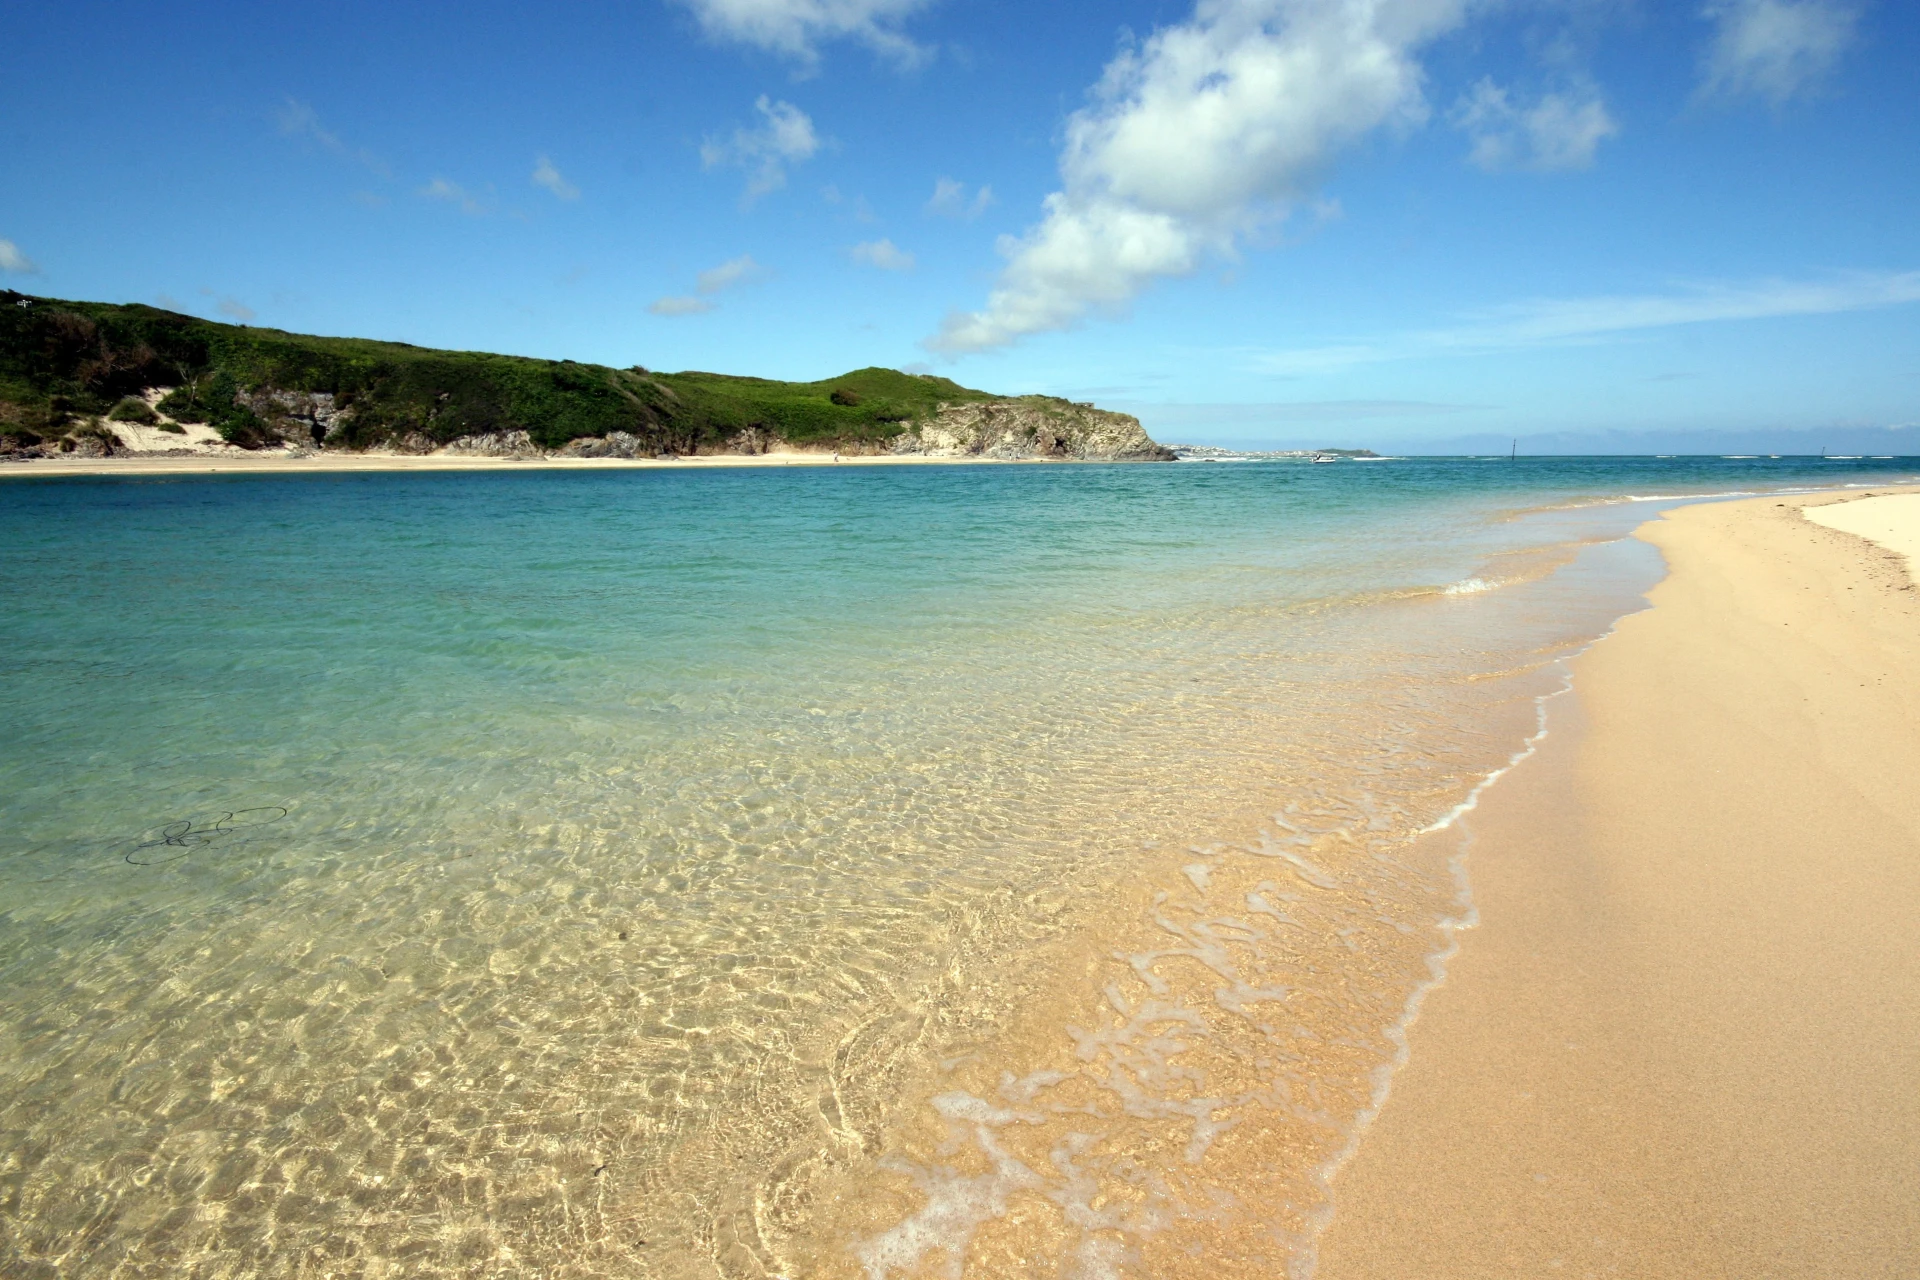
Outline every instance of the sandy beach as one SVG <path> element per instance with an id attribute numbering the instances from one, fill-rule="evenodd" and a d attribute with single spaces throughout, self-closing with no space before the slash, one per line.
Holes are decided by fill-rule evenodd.
<path id="1" fill-rule="evenodd" d="M 287 474 L 342 472 L 413 472 L 557 470 L 580 471 L 644 469 L 745 468 L 794 466 L 1019 465 L 1059 461 L 1051 459 L 1000 459 L 974 456 L 952 457 L 921 455 L 841 455 L 800 451 L 747 455 L 695 455 L 672 458 L 526 458 L 456 454 L 304 453 L 235 450 L 230 454 L 42 458 L 0 463 L 0 479 L 80 475 Z"/>
<path id="2" fill-rule="evenodd" d="M 1411 1055 L 1379 1116 L 1333 1184 L 1336 1216 L 1320 1241 L 1320 1280 L 1483 1280 L 1519 1276 L 1754 1277 L 1911 1277 L 1920 1250 L 1920 612 L 1908 557 L 1920 546 L 1920 492 L 1774 498 L 1680 508 L 1640 531 L 1666 554 L 1671 572 L 1640 612 L 1573 662 L 1573 693 L 1553 700 L 1541 749 L 1492 789 L 1469 820 L 1467 864 L 1480 917 L 1410 1034 Z"/>

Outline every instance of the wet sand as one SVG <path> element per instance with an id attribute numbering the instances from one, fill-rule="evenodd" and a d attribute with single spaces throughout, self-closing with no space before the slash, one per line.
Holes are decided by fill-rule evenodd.
<path id="1" fill-rule="evenodd" d="M 1332 1185 L 1337 1215 L 1321 1239 L 1318 1280 L 1487 1280 L 1519 1276 L 1752 1277 L 1912 1277 L 1920 1251 L 1920 602 L 1898 539 L 1920 530 L 1920 492 L 1839 503 L 1832 494 L 1684 507 L 1641 530 L 1672 566 L 1652 604 L 1573 663 L 1574 692 L 1553 702 L 1541 750 L 1490 791 L 1470 820 L 1468 864 L 1480 917 L 1410 1034 L 1411 1057 L 1374 1125 Z"/>

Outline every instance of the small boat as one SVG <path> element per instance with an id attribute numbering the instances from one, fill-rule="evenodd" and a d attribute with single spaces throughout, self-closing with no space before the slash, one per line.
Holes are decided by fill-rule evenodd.
<path id="1" fill-rule="evenodd" d="M 1338 462 L 1343 460 L 1337 455 L 1321 453 L 1317 453 L 1311 457 L 1310 462 L 1317 464 Z"/>

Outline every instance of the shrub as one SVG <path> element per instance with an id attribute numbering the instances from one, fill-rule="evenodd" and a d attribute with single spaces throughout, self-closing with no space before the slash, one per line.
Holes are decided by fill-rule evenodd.
<path id="1" fill-rule="evenodd" d="M 860 405 L 862 398 L 859 393 L 849 388 L 841 387 L 833 390 L 830 395 L 831 402 L 838 405 L 850 407 Z"/>
<path id="2" fill-rule="evenodd" d="M 161 400 L 157 407 L 161 411 L 181 423 L 206 423 L 210 416 L 205 405 L 198 397 L 193 386 L 187 385 L 176 389 Z"/>
<path id="3" fill-rule="evenodd" d="M 176 423 L 168 422 L 156 422 L 157 429 L 163 432 L 178 435 L 186 435 L 185 428 Z"/>
<path id="4" fill-rule="evenodd" d="M 159 416 L 144 400 L 130 396 L 122 399 L 115 405 L 108 415 L 111 420 L 149 425 L 156 425 L 159 421 Z"/>

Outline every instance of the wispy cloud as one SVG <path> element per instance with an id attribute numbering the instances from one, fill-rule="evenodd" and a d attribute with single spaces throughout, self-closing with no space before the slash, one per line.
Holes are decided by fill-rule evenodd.
<path id="1" fill-rule="evenodd" d="M 453 204 L 466 214 L 479 217 L 489 211 L 488 205 L 461 186 L 443 177 L 437 177 L 417 191 L 423 197 Z"/>
<path id="2" fill-rule="evenodd" d="M 327 152 L 365 167 L 383 178 L 391 179 L 393 175 L 390 165 L 366 148 L 350 145 L 324 126 L 314 109 L 308 104 L 289 97 L 276 115 L 282 134 L 304 138 L 318 145 Z"/>
<path id="3" fill-rule="evenodd" d="M 857 195 L 850 201 L 842 194 L 836 185 L 829 183 L 821 189 L 822 198 L 830 205 L 846 208 L 853 221 L 865 224 L 871 224 L 879 221 L 865 195 Z"/>
<path id="4" fill-rule="evenodd" d="M 699 273 L 696 277 L 696 295 L 667 296 L 650 303 L 647 309 L 650 313 L 665 317 L 679 317 L 705 313 L 717 309 L 718 303 L 712 300 L 712 296 L 730 289 L 757 283 L 772 274 L 749 254 L 744 254 Z"/>
<path id="5" fill-rule="evenodd" d="M 0 238 L 0 271 L 23 274 L 37 274 L 40 269 L 32 260 L 23 253 L 13 241 Z"/>
<path id="6" fill-rule="evenodd" d="M 709 138 L 700 148 L 703 168 L 737 167 L 746 171 L 748 179 L 743 199 L 746 205 L 785 185 L 789 168 L 811 158 L 819 149 L 821 143 L 810 117 L 795 105 L 761 95 L 754 106 L 764 122 L 757 128 L 738 128 L 726 139 Z"/>
<path id="7" fill-rule="evenodd" d="M 1709 5 L 1704 14 L 1716 27 L 1705 58 L 1701 92 L 1707 96 L 1760 96 L 1778 104 L 1819 87 L 1855 40 L 1858 14 L 1854 5 L 1828 0 L 1727 0 Z"/>
<path id="8" fill-rule="evenodd" d="M 1490 172 L 1511 169 L 1548 171 L 1590 168 L 1599 144 L 1619 131 L 1596 87 L 1586 83 L 1564 92 L 1548 93 L 1531 102 L 1516 101 L 1509 90 L 1495 84 L 1491 78 L 1483 78 L 1457 103 L 1450 114 L 1451 122 L 1471 138 L 1470 162 Z"/>
<path id="9" fill-rule="evenodd" d="M 540 155 L 537 159 L 530 181 L 536 186 L 544 188 L 563 201 L 577 200 L 581 193 L 578 187 L 567 181 L 547 155 Z"/>
<path id="10" fill-rule="evenodd" d="M 914 255 L 895 246 L 891 240 L 883 238 L 875 241 L 865 242 L 853 246 L 849 252 L 855 261 L 887 271 L 906 271 L 912 269 L 916 262 Z"/>
<path id="11" fill-rule="evenodd" d="M 217 312 L 242 324 L 251 323 L 257 316 L 255 310 L 234 297 L 221 297 L 216 305 Z"/>
<path id="12" fill-rule="evenodd" d="M 916 65 L 930 57 L 930 51 L 904 35 L 898 27 L 908 16 L 927 6 L 930 0 L 677 0 L 691 10 L 711 37 L 750 45 L 793 58 L 808 72 L 817 66 L 820 44 L 835 39 L 854 39 L 905 68 Z"/>
<path id="13" fill-rule="evenodd" d="M 983 185 L 969 198 L 967 184 L 944 176 L 937 179 L 932 197 L 925 204 L 925 211 L 933 215 L 969 221 L 979 217 L 994 201 L 991 187 Z"/>
<path id="14" fill-rule="evenodd" d="M 1900 272 L 1851 272 L 1822 281 L 1769 280 L 1742 284 L 1711 283 L 1689 286 L 1666 294 L 1608 295 L 1567 299 L 1536 299 L 1468 314 L 1450 326 L 1361 341 L 1259 353 L 1254 363 L 1266 372 L 1297 376 L 1334 372 L 1357 366 L 1406 359 L 1480 355 L 1518 349 L 1602 341 L 1633 332 L 1696 324 L 1849 312 L 1920 302 L 1920 271 Z"/>
<path id="15" fill-rule="evenodd" d="M 709 312 L 715 309 L 716 304 L 708 299 L 695 296 L 666 296 L 658 299 L 648 305 L 647 310 L 654 315 L 665 317 L 681 317 Z"/>
<path id="16" fill-rule="evenodd" d="M 702 294 L 713 294 L 735 286 L 753 283 L 763 279 L 769 273 L 750 255 L 742 255 L 710 269 L 700 272 L 696 278 L 696 287 Z"/>

